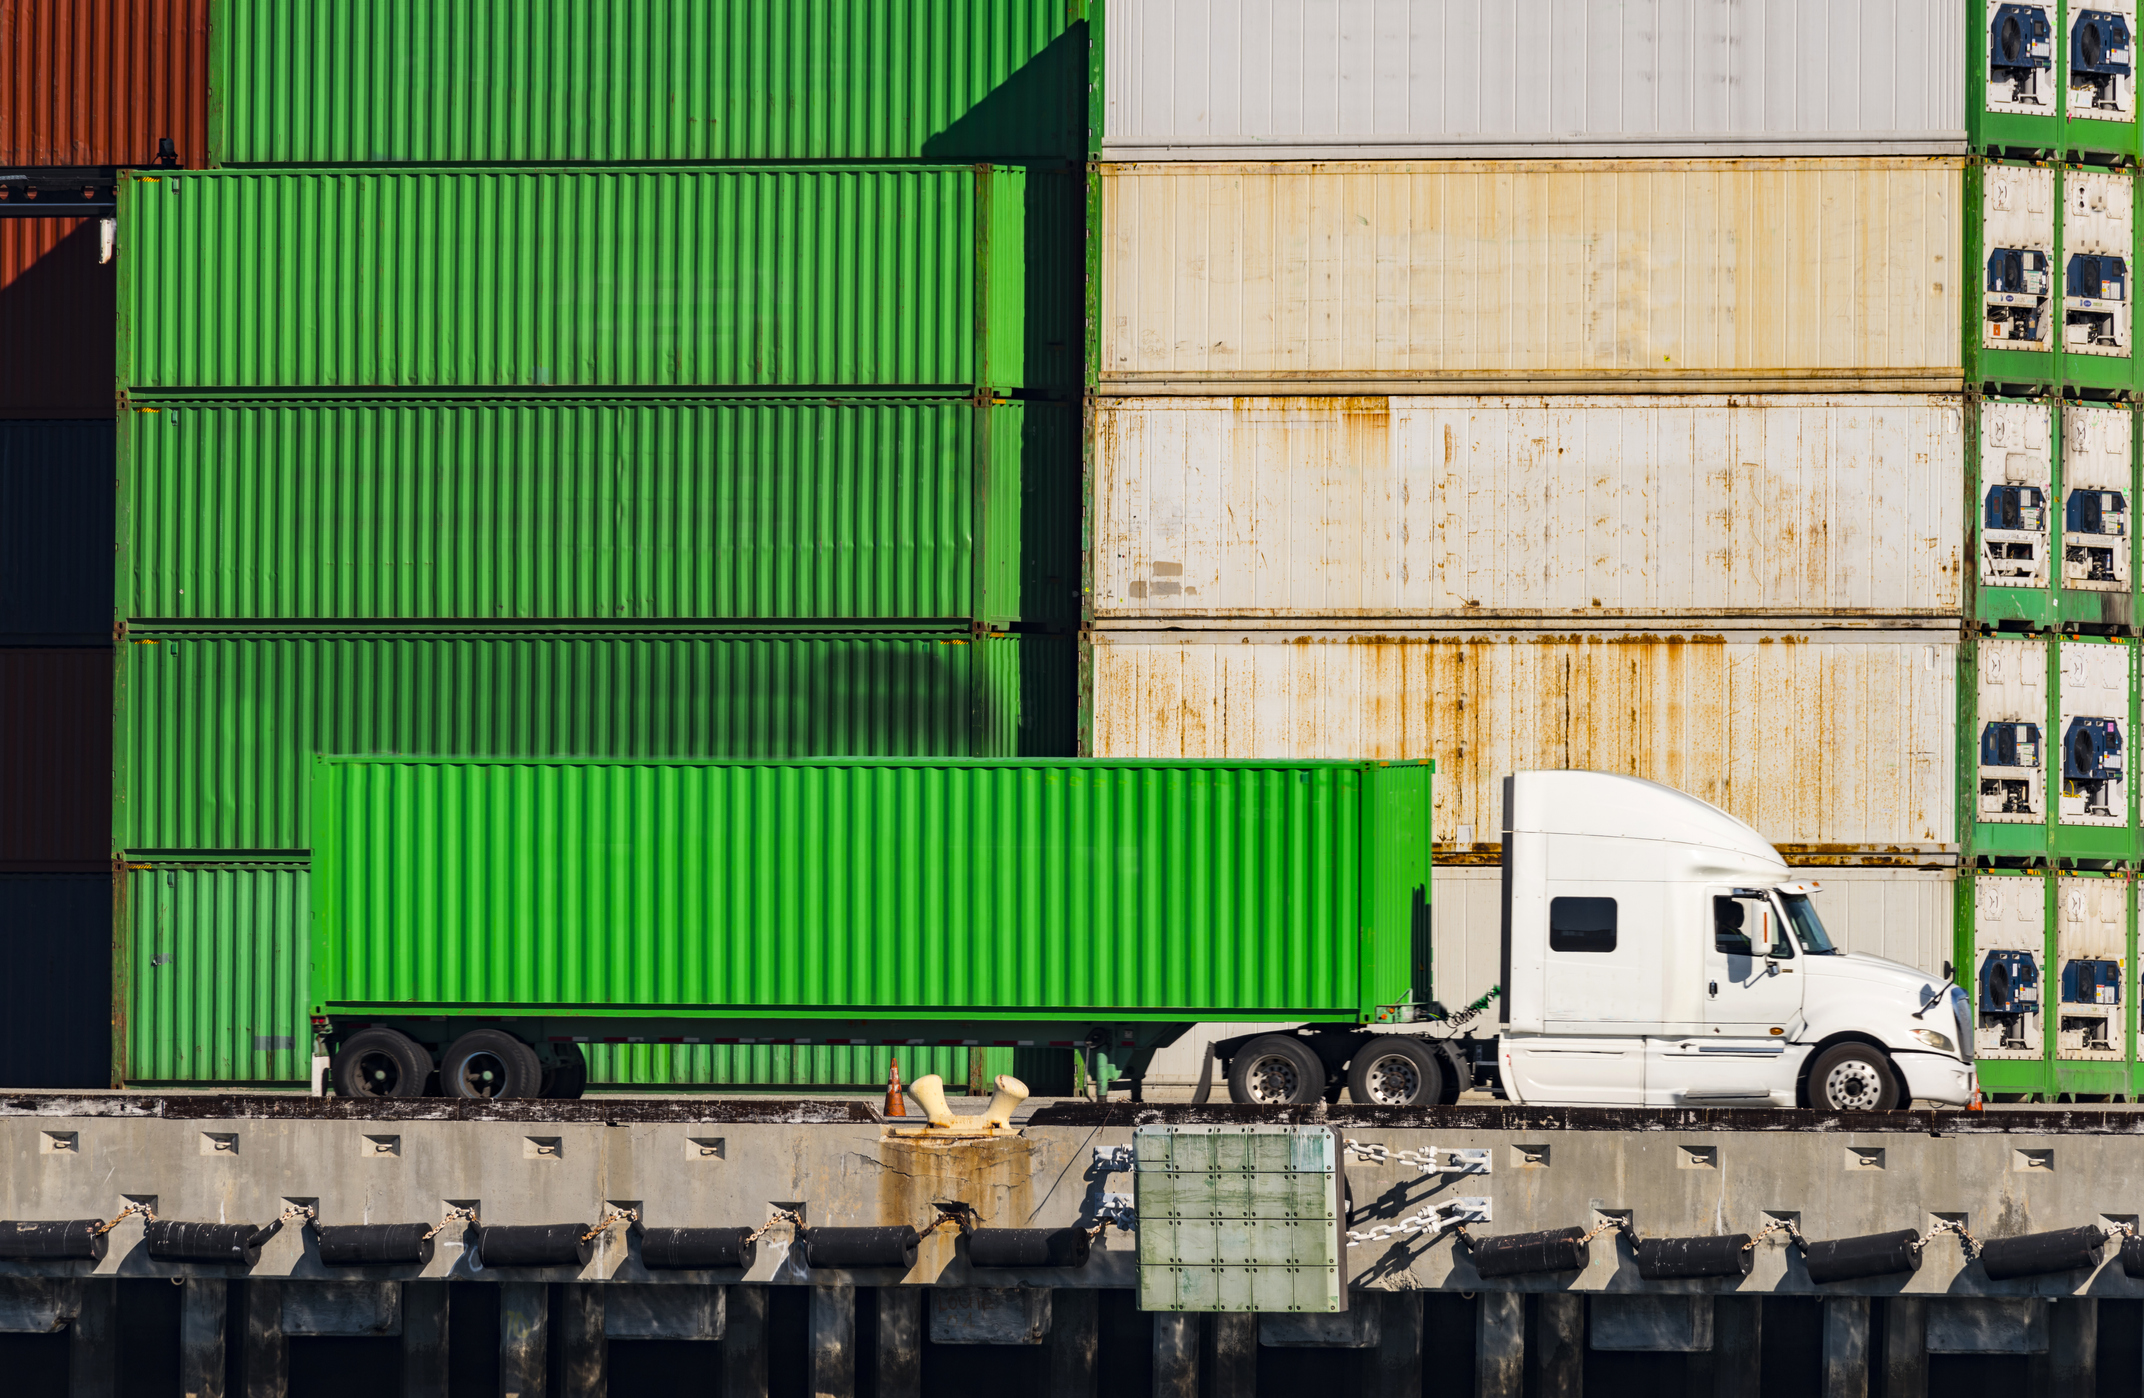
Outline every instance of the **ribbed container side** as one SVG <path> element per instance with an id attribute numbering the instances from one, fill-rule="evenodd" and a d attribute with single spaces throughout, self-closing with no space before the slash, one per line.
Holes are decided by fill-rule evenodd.
<path id="1" fill-rule="evenodd" d="M 1868 0 L 1843 8 L 1833 0 L 1663 0 L 1636 6 L 1605 6 L 1594 0 L 1537 0 L 1526 5 L 1434 0 L 1360 6 L 1303 5 L 1286 0 L 1110 0 L 1107 19 L 1103 151 L 1106 158 L 1365 158 L 1673 154 L 1964 153 L 1966 145 L 1964 10 L 1943 0 Z"/>
<path id="2" fill-rule="evenodd" d="M 74 644 L 94 641 L 108 644 L 112 625 L 114 497 L 114 430 L 111 422 L 65 421 L 0 421 L 0 637 L 15 645 L 65 637 Z"/>
<path id="3" fill-rule="evenodd" d="M 0 418 L 60 419 L 113 417 L 115 342 L 115 265 L 101 261 L 101 239 L 96 220 L 62 218 L 0 218 Z"/>
<path id="4" fill-rule="evenodd" d="M 98 871 L 110 868 L 112 652 L 107 648 L 0 648 L 0 872 Z"/>
<path id="5" fill-rule="evenodd" d="M 1642 617 L 1687 616 L 1961 617 L 1963 606 L 1965 439 L 1957 396 L 1844 394 L 1751 396 L 1227 398 L 1098 399 L 1093 413 L 1093 605 L 1097 617 Z"/>
<path id="6" fill-rule="evenodd" d="M 1507 161 L 1101 166 L 1100 375 L 1104 392 L 1428 392 L 1441 379 L 1478 394 L 1489 383 L 1549 391 L 1710 389 L 1808 391 L 1833 380 L 1852 390 L 1957 391 L 1962 387 L 1961 159 L 1845 158 L 1832 160 Z"/>
<path id="7" fill-rule="evenodd" d="M 591 1083 L 641 1086 L 782 1087 L 885 1089 L 893 1062 L 897 1059 L 904 1086 L 929 1073 L 941 1076 L 950 1091 L 957 1093 L 969 1082 L 970 1048 L 946 1046 L 757 1045 L 622 1045 L 590 1043 L 584 1047 Z M 1019 1049 L 984 1047 L 984 1083 L 1001 1074 L 1020 1076 Z"/>
<path id="8" fill-rule="evenodd" d="M 1520 768 L 1591 769 L 1643 777 L 1689 792 L 1748 822 L 1790 858 L 1873 852 L 1947 856 L 1957 849 L 1954 779 L 1958 643 L 1889 633 L 1481 634 L 1372 635 L 1335 631 L 1239 634 L 1095 633 L 1091 654 L 1089 752 L 1099 758 L 1436 758 L 1436 840 L 1454 856 L 1488 857 L 1498 850 L 1502 778 Z"/>
<path id="9" fill-rule="evenodd" d="M 161 138 L 170 136 L 182 163 L 195 168 L 207 163 L 209 0 L 10 0 L 0 7 L 0 166 L 100 166 L 151 163 Z"/>
<path id="10" fill-rule="evenodd" d="M 130 389 L 328 390 L 757 387 L 949 387 L 1021 384 L 1027 291 L 1023 284 L 1025 178 L 1018 169 L 983 167 L 780 168 L 748 169 L 133 174 L 120 183 L 121 379 Z"/>
<path id="11" fill-rule="evenodd" d="M 0 1022 L 0 1083 L 11 1088 L 104 1088 L 111 1085 L 112 1002 L 111 983 L 112 878 L 108 872 L 95 875 L 15 875 L 0 877 L 0 960 L 15 991 Z"/>
<path id="12" fill-rule="evenodd" d="M 292 1082 L 306 1079 L 313 1044 L 306 1003 L 310 876 L 299 867 L 228 865 L 219 867 L 131 867 L 125 872 L 117 921 L 122 941 L 115 970 L 124 981 L 123 1064 L 127 1082 Z"/>
<path id="13" fill-rule="evenodd" d="M 702 758 L 709 757 L 1013 755 L 1024 744 L 1053 740 L 1044 753 L 1067 750 L 1072 639 L 867 631 L 813 635 L 424 636 L 420 634 L 283 636 L 136 634 L 121 648 L 116 839 L 133 851 L 302 851 L 310 846 L 304 792 L 314 753 L 389 753 L 478 757 Z M 1053 696 L 1026 675 L 1025 654 L 1064 679 Z"/>
<path id="14" fill-rule="evenodd" d="M 1348 1013 L 1375 990 L 1390 1004 L 1405 990 L 1407 933 L 1429 885 L 1428 766 L 1025 763 L 512 764 L 324 759 L 314 767 L 316 1004 L 355 1013 L 544 1007 L 548 1013 L 841 1016 L 918 1014 L 945 1019 L 1004 1019 L 1240 1009 L 1260 1018 Z M 1368 946 L 1401 953 L 1366 966 Z"/>
<path id="15" fill-rule="evenodd" d="M 996 612 L 1017 618 L 1022 514 L 1020 404 L 978 408 L 966 400 L 809 400 L 792 402 L 596 403 L 208 404 L 128 413 L 129 616 L 187 620 L 917 620 L 986 616 L 974 571 L 982 478 L 1008 495 L 1007 529 L 996 535 Z"/>
<path id="16" fill-rule="evenodd" d="M 351 6 L 231 0 L 217 11 L 218 157 L 222 164 L 599 163 L 833 159 L 1076 160 L 1085 154 L 1088 48 L 1078 0 L 900 0 L 863 6 L 830 0 L 765 5 L 742 0 L 686 5 L 669 0 L 538 0 L 493 10 L 446 7 L 410 0 Z"/>

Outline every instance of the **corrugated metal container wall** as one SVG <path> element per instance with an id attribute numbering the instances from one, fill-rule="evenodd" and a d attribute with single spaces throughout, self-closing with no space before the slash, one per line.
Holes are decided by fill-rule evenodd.
<path id="1" fill-rule="evenodd" d="M 0 0 L 0 166 L 100 166 L 149 163 L 157 154 L 159 138 L 170 136 L 183 164 L 197 168 L 207 162 L 209 0 Z"/>
<path id="2" fill-rule="evenodd" d="M 1965 12 L 1938 0 L 1651 0 L 1642 4 L 1604 4 L 1597 0 L 1402 0 L 1373 4 L 1306 5 L 1290 0 L 1110 0 L 1106 30 L 1104 158 L 1315 159 L 1346 151 L 1360 158 L 1677 154 L 1965 153 Z"/>
<path id="3" fill-rule="evenodd" d="M 465 1015 L 543 1004 L 602 1006 L 615 1015 L 901 1019 L 1171 1018 L 1171 1010 L 1240 1007 L 1261 1018 L 1343 1014 L 1405 993 L 1411 921 L 1428 888 L 1428 764 L 1009 763 L 528 764 L 329 759 L 314 765 L 316 1003 L 332 1014 L 449 1004 Z"/>
<path id="4" fill-rule="evenodd" d="M 1956 847 L 1953 772 L 1957 642 L 1889 633 L 1627 635 L 1611 633 L 1379 636 L 1335 632 L 1215 634 L 1197 640 L 1171 633 L 1093 633 L 1089 752 L 1099 758 L 1436 758 L 1436 840 L 1485 855 L 1498 847 L 1501 778 L 1519 768 L 1587 768 L 1646 777 L 1708 800 L 1751 824 L 1786 853 L 1803 857 L 1849 850 L 1948 852 Z"/>
<path id="5" fill-rule="evenodd" d="M 1957 391 L 1962 385 L 1960 222 L 1962 159 L 1827 160 L 1134 165 L 1101 168 L 1101 376 L 1104 392 L 1424 392 L 1441 379 L 1480 393 L 1489 382 L 1564 392 L 1692 383 L 1699 388 L 1805 390 L 1833 381 L 1858 390 Z"/>
<path id="6" fill-rule="evenodd" d="M 1958 398 L 1878 395 L 1708 397 L 1099 399 L 1094 415 L 1093 604 L 1097 617 L 1660 616 L 1785 614 L 1959 616 L 1963 605 L 1964 435 Z"/>
<path id="7" fill-rule="evenodd" d="M 1024 173 L 988 167 L 790 169 L 137 174 L 120 182 L 120 379 L 129 389 L 292 389 L 1014 386 L 1023 382 L 1026 235 Z"/>
<path id="8" fill-rule="evenodd" d="M 742 0 L 683 5 L 671 0 L 530 0 L 500 8 L 441 7 L 423 0 L 385 0 L 353 6 L 266 0 L 226 0 L 217 7 L 218 159 L 222 164 L 597 163 L 834 159 L 1077 160 L 1087 151 L 1085 0 L 796 0 L 774 5 Z"/>
<path id="9" fill-rule="evenodd" d="M 115 265 L 100 261 L 101 243 L 96 220 L 56 218 L 0 218 L 0 418 L 59 419 L 113 417 L 115 340 Z"/>
<path id="10" fill-rule="evenodd" d="M 681 1086 L 874 1088 L 884 1091 L 892 1061 L 898 1058 L 902 1083 L 907 1084 L 926 1074 L 938 1074 L 955 1093 L 968 1081 L 970 1049 L 956 1046 L 738 1045 L 585 1045 L 591 1084 Z M 1036 1050 L 983 1047 L 985 1082 L 1002 1073 L 1022 1078 L 1038 1096 L 1047 1091 L 1028 1075 L 1039 1065 L 1046 1074 L 1056 1065 L 1039 1062 Z M 1058 1095 L 1069 1093 L 1068 1082 Z"/>
<path id="11" fill-rule="evenodd" d="M 37 875 L 0 877 L 0 959 L 12 988 L 5 1015 L 0 1015 L 0 1085 L 12 1088 L 104 1088 L 111 1085 L 112 878 L 108 872 L 97 875 Z"/>
<path id="12" fill-rule="evenodd" d="M 112 650 L 105 648 L 0 648 L 0 872 L 96 871 L 110 868 Z"/>
<path id="13" fill-rule="evenodd" d="M 168 634 L 123 645 L 115 832 L 119 848 L 137 851 L 302 851 L 310 845 L 305 799 L 309 763 L 316 752 L 465 756 L 647 758 L 1056 754 L 1069 750 L 1069 722 L 1052 690 L 1070 691 L 1071 639 L 1000 636 L 982 640 L 890 631 L 818 635 L 543 635 L 481 638 L 397 635 L 244 636 Z M 1030 660 L 1054 681 L 1029 675 Z"/>
<path id="14" fill-rule="evenodd" d="M 114 495 L 114 429 L 109 421 L 0 421 L 0 638 L 11 644 L 108 644 L 112 627 Z"/>
<path id="15" fill-rule="evenodd" d="M 1025 404 L 977 407 L 966 399 L 853 399 L 799 401 L 211 404 L 136 411 L 126 416 L 130 616 L 196 620 L 882 620 L 1022 617 L 1022 536 L 1031 502 L 1023 485 Z M 1051 530 L 1063 534 L 1065 482 L 1035 482 Z M 1076 480 L 1077 460 L 1050 463 Z"/>
<path id="16" fill-rule="evenodd" d="M 260 865 L 221 868 L 135 867 L 126 870 L 118 919 L 124 941 L 115 970 L 124 979 L 123 1072 L 129 1082 L 220 1081 L 303 1081 L 313 1046 L 306 1002 L 310 928 L 309 875 L 300 868 Z"/>

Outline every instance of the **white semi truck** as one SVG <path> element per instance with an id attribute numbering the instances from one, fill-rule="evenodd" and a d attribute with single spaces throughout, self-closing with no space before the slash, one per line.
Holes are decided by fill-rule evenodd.
<path id="1" fill-rule="evenodd" d="M 1585 771 L 1524 771 L 1507 778 L 1504 788 L 1500 1029 L 1493 1039 L 1442 1032 L 1434 1018 L 1418 1031 L 1315 1029 L 1218 1041 L 1213 1052 L 1227 1064 L 1231 1097 L 1240 1102 L 1311 1101 L 1344 1076 L 1353 1099 L 1392 1106 L 1450 1102 L 1476 1078 L 1515 1103 L 1550 1106 L 1804 1106 L 1827 1110 L 1887 1110 L 1920 1100 L 1962 1107 L 1974 1090 L 1970 999 L 1948 977 L 1833 947 L 1810 898 L 1816 886 L 1799 877 L 1753 828 L 1707 802 L 1647 780 Z"/>

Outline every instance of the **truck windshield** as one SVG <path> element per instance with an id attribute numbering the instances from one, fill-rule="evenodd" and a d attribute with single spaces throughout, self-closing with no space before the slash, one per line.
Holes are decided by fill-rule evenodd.
<path id="1" fill-rule="evenodd" d="M 1836 951 L 1809 897 L 1804 894 L 1780 894 L 1780 899 L 1788 922 L 1791 926 L 1804 952 L 1811 955 L 1828 955 Z"/>

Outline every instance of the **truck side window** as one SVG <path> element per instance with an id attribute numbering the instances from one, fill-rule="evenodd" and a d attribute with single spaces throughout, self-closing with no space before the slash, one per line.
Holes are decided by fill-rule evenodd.
<path id="1" fill-rule="evenodd" d="M 1555 952 L 1612 953 L 1616 946 L 1616 901 L 1612 898 L 1580 897 L 1555 897 L 1550 904 L 1550 950 Z"/>
<path id="2" fill-rule="evenodd" d="M 1714 900 L 1715 930 L 1715 947 L 1718 952 L 1735 956 L 1751 957 L 1755 954 L 1745 926 L 1746 910 L 1742 902 L 1731 896 L 1716 896 Z"/>

